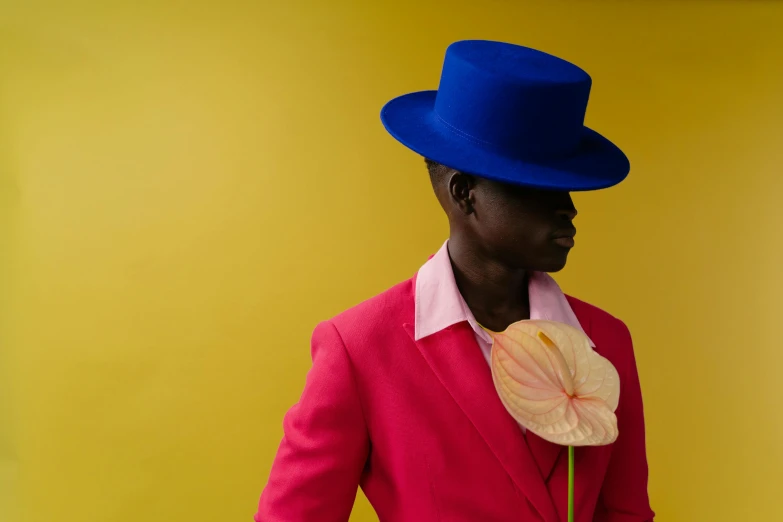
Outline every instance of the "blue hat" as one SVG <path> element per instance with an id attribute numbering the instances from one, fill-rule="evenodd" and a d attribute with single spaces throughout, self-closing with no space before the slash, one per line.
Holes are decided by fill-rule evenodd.
<path id="1" fill-rule="evenodd" d="M 488 41 L 460 41 L 448 46 L 438 90 L 411 93 L 392 100 L 381 111 L 382 122 L 390 134 L 404 145 L 423 156 L 460 171 L 502 182 L 546 189 L 581 191 L 606 188 L 621 182 L 628 174 L 631 164 L 620 149 L 598 133 L 583 125 L 592 81 L 590 76 L 580 68 L 564 60 L 537 50 L 505 43 Z"/>

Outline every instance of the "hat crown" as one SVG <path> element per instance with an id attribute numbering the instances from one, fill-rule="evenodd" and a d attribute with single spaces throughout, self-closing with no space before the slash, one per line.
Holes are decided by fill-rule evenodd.
<path id="1" fill-rule="evenodd" d="M 570 62 L 537 50 L 500 42 L 474 40 L 456 42 L 447 49 L 439 87 L 435 102 L 434 113 L 448 133 L 452 132 L 479 145 L 526 160 L 565 157 L 578 150 L 583 134 L 584 120 L 592 82 L 590 76 L 583 70 Z"/>

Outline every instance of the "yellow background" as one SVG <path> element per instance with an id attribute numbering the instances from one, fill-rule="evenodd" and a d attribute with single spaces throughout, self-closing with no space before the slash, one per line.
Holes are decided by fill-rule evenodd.
<path id="1" fill-rule="evenodd" d="M 610 191 L 578 195 L 580 242 L 560 280 L 565 289 L 624 318 L 634 332 L 647 406 L 652 500 L 662 522 L 781 521 L 783 434 L 779 382 L 783 358 L 780 329 L 783 132 L 783 3 L 770 1 L 451 1 L 107 2 L 4 0 L 0 10 L 0 522 L 151 522 L 251 520 L 280 436 L 282 415 L 297 400 L 309 362 L 309 336 L 315 324 L 411 275 L 446 236 L 446 226 L 429 188 L 423 162 L 387 136 L 377 117 L 383 103 L 397 94 L 436 87 L 444 49 L 452 40 L 475 37 L 505 40 L 545 49 L 582 65 L 595 79 L 587 123 L 614 139 L 633 159 L 629 181 Z M 375 519 L 365 499 L 359 498 L 353 521 Z"/>

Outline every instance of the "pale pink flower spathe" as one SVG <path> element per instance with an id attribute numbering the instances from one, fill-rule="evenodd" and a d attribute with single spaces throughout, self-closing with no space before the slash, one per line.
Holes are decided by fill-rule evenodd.
<path id="1" fill-rule="evenodd" d="M 588 338 L 583 332 L 569 325 L 551 321 L 530 320 L 514 323 L 501 333 L 494 333 L 491 360 L 492 374 L 496 389 L 505 407 L 518 423 L 545 440 L 563 446 L 598 446 L 612 444 L 618 437 L 617 419 L 614 413 L 618 405 L 620 389 L 619 376 L 612 363 L 594 351 Z"/>

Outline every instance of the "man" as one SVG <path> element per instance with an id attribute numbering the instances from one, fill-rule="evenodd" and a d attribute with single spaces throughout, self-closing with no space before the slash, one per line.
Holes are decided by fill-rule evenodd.
<path id="1" fill-rule="evenodd" d="M 647 497 L 647 471 L 641 394 L 629 332 L 622 322 L 593 306 L 564 295 L 548 273 L 561 270 L 574 243 L 576 212 L 569 191 L 607 188 L 625 179 L 630 166 L 622 151 L 583 124 L 591 83 L 588 74 L 570 63 L 538 51 L 499 42 L 462 41 L 448 47 L 439 90 L 409 94 L 391 101 L 382 111 L 383 124 L 397 140 L 425 157 L 436 196 L 449 218 L 450 239 L 411 279 L 317 327 L 312 340 L 313 367 L 299 403 L 285 416 L 285 434 L 256 516 L 257 522 L 346 522 L 360 484 L 382 521 L 562 521 L 566 520 L 567 451 L 521 429 L 505 410 L 495 390 L 488 361 L 492 341 L 485 329 L 501 332 L 514 322 L 532 318 L 564 322 L 584 331 L 600 354 L 609 359 L 620 373 L 619 438 L 612 446 L 580 448 L 576 460 L 576 521 L 645 522 L 654 519 Z"/>

